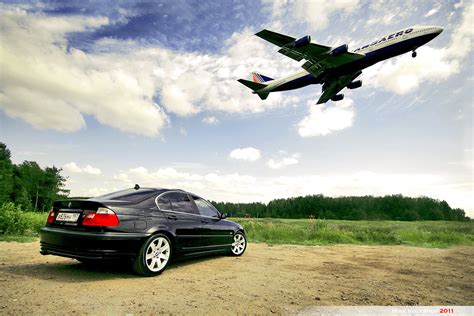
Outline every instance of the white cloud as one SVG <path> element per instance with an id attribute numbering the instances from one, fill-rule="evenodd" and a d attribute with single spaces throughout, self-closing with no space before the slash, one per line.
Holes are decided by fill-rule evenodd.
<path id="1" fill-rule="evenodd" d="M 98 168 L 92 167 L 91 165 L 87 165 L 82 169 L 84 173 L 92 174 L 93 175 L 97 175 L 101 174 L 101 170 Z"/>
<path id="2" fill-rule="evenodd" d="M 66 164 L 61 168 L 64 170 L 69 172 L 78 173 L 82 172 L 82 169 L 78 167 L 76 163 L 75 162 L 71 162 Z"/>
<path id="3" fill-rule="evenodd" d="M 310 110 L 308 115 L 301 121 L 297 124 L 299 135 L 303 137 L 322 136 L 350 127 L 353 123 L 355 115 L 355 111 L 353 107 L 353 101 L 347 97 L 346 99 L 336 102 L 331 102 L 319 105 L 311 105 L 312 101 L 309 102 Z"/>
<path id="4" fill-rule="evenodd" d="M 366 27 L 373 28 L 373 24 L 379 25 L 383 25 L 396 24 L 395 18 L 401 20 L 408 19 L 411 14 L 418 12 L 418 6 L 416 2 L 412 2 L 408 1 L 404 2 L 397 1 L 390 2 L 383 0 L 372 0 L 363 4 L 363 6 L 367 6 L 364 11 L 364 15 L 367 14 Z"/>
<path id="5" fill-rule="evenodd" d="M 86 165 L 86 166 L 82 168 L 78 166 L 75 162 L 71 162 L 66 164 L 62 167 L 64 171 L 74 173 L 84 173 L 92 175 L 97 175 L 101 174 L 101 170 L 98 168 L 93 167 L 90 165 Z"/>
<path id="6" fill-rule="evenodd" d="M 247 147 L 245 148 L 239 148 L 235 149 L 230 152 L 229 157 L 233 159 L 248 161 L 252 162 L 257 160 L 260 159 L 261 155 L 259 150 L 253 147 Z"/>
<path id="7" fill-rule="evenodd" d="M 203 123 L 211 125 L 214 125 L 219 123 L 219 120 L 214 116 L 209 116 L 202 119 L 202 121 Z"/>
<path id="8" fill-rule="evenodd" d="M 261 0 L 264 10 L 269 11 L 273 18 L 276 18 L 281 17 L 285 9 L 288 5 L 290 1 L 288 0 Z"/>
<path id="9" fill-rule="evenodd" d="M 274 169 L 281 169 L 285 167 L 290 165 L 294 165 L 299 163 L 299 159 L 301 155 L 299 153 L 295 153 L 291 155 L 289 155 L 285 152 L 284 151 L 280 151 L 279 153 L 279 157 L 277 158 L 272 158 L 268 160 L 267 165 L 269 168 Z"/>
<path id="10" fill-rule="evenodd" d="M 396 15 L 394 13 L 390 13 L 390 12 L 382 16 L 378 16 L 371 18 L 368 21 L 367 19 L 366 25 L 370 26 L 376 24 L 383 24 L 387 25 L 393 23 L 393 19 Z"/>
<path id="11" fill-rule="evenodd" d="M 328 25 L 330 16 L 339 11 L 346 12 L 351 12 L 359 7 L 359 0 L 334 0 L 330 1 L 324 0 L 314 0 L 310 1 L 292 1 L 290 9 L 296 19 L 306 22 L 312 29 L 317 30 L 323 29 Z M 281 6 L 274 5 L 274 10 L 281 10 Z"/>
<path id="12" fill-rule="evenodd" d="M 369 86 L 380 87 L 398 94 L 405 94 L 414 91 L 421 83 L 429 81 L 441 81 L 460 71 L 459 62 L 456 60 L 450 60 L 446 58 L 446 49 L 436 49 L 426 46 L 417 49 L 418 54 L 418 58 L 413 58 L 408 54 L 399 57 L 371 67 L 364 71 L 363 76 L 363 81 Z"/>
<path id="13" fill-rule="evenodd" d="M 439 5 L 438 7 L 436 7 L 427 12 L 424 16 L 425 17 L 429 17 L 435 14 L 439 11 L 440 7 Z"/>
<path id="14" fill-rule="evenodd" d="M 463 7 L 462 22 L 456 28 L 452 33 L 450 46 L 448 46 L 447 53 L 448 57 L 456 59 L 463 59 L 468 56 L 471 51 L 472 47 L 472 42 L 474 33 L 474 29 L 472 24 L 474 19 L 474 2 L 472 2 L 466 6 L 468 7 Z"/>
<path id="15" fill-rule="evenodd" d="M 107 18 L 99 17 L 69 16 L 47 16 L 29 13 L 20 9 L 11 9 L 7 6 L 1 6 L 2 16 L 0 23 L 2 30 L 2 39 L 0 65 L 2 76 L 0 99 L 0 106 L 9 116 L 20 118 L 39 129 L 53 129 L 65 132 L 73 132 L 86 126 L 83 115 L 91 115 L 101 123 L 128 132 L 141 135 L 156 136 L 167 123 L 167 116 L 153 101 L 154 92 L 152 71 L 143 71 L 149 67 L 143 62 L 111 54 L 99 54 L 87 53 L 73 48 L 68 50 L 66 37 L 67 33 L 88 31 L 110 23 Z"/>

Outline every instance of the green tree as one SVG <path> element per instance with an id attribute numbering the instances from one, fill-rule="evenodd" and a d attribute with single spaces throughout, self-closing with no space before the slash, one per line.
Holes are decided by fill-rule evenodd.
<path id="1" fill-rule="evenodd" d="M 11 197 L 10 196 L 13 190 L 13 165 L 11 161 L 11 154 L 9 150 L 5 144 L 0 142 L 0 206 L 5 203 L 10 201 Z"/>
<path id="2" fill-rule="evenodd" d="M 54 167 L 47 167 L 43 169 L 34 161 L 25 161 L 18 165 L 12 164 L 10 157 L 10 152 L 5 144 L 0 143 L 0 206 L 5 203 L 12 202 L 25 211 L 47 211 L 51 207 L 54 200 L 66 198 L 69 193 L 65 188 L 65 183 L 66 179 L 61 174 L 62 169 Z"/>

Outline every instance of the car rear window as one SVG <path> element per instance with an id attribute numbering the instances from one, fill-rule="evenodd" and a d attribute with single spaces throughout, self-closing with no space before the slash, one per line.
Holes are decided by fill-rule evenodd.
<path id="1" fill-rule="evenodd" d="M 151 194 L 152 193 L 156 191 L 155 189 L 141 189 L 137 190 L 133 189 L 125 189 L 127 190 L 123 190 L 107 194 L 93 198 L 95 200 L 117 200 L 131 202 L 137 202 L 145 198 Z"/>

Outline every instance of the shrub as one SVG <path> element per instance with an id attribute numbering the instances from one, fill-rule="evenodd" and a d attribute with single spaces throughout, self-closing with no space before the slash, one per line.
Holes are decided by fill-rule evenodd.
<path id="1" fill-rule="evenodd" d="M 20 207 L 12 203 L 4 203 L 0 208 L 0 234 L 5 235 L 15 235 L 34 236 L 38 235 L 39 229 L 44 226 L 46 219 L 47 213 L 41 213 L 25 212 L 21 211 Z"/>

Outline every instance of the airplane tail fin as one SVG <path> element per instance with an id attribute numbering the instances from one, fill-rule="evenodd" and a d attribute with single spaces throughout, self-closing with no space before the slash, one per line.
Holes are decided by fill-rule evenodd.
<path id="1" fill-rule="evenodd" d="M 274 80 L 274 79 L 258 73 L 256 72 L 252 72 L 251 74 L 252 76 L 252 80 L 255 82 L 259 83 L 263 83 Z"/>
<path id="2" fill-rule="evenodd" d="M 266 87 L 267 85 L 262 83 L 258 83 L 256 82 L 243 79 L 239 79 L 238 81 L 247 87 L 253 90 L 253 93 L 257 94 L 262 100 L 264 100 L 268 97 L 269 93 L 269 92 L 262 93 L 256 92 Z"/>

